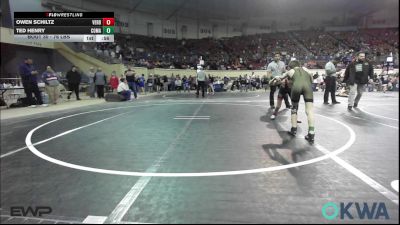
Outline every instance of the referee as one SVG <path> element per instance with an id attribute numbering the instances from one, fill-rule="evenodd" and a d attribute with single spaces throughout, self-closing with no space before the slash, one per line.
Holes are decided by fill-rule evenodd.
<path id="1" fill-rule="evenodd" d="M 285 63 L 282 60 L 281 62 L 281 57 L 280 53 L 275 53 L 274 56 L 274 61 L 268 64 L 267 69 L 267 77 L 271 79 L 275 77 L 280 76 L 286 71 Z M 274 98 L 274 94 L 278 86 L 272 85 L 270 87 L 270 105 L 271 109 L 275 109 Z M 290 103 L 286 94 L 284 97 L 283 96 L 285 102 L 286 108 L 291 108 Z"/>
<path id="2" fill-rule="evenodd" d="M 199 95 L 199 91 L 201 87 L 202 90 L 202 96 L 204 99 L 205 95 L 205 84 L 206 78 L 207 78 L 202 66 L 198 66 L 197 75 L 197 89 L 196 96 L 198 99 Z"/>
<path id="3" fill-rule="evenodd" d="M 330 93 L 332 102 L 332 104 L 340 104 L 340 102 L 336 101 L 335 95 L 336 91 L 336 70 L 335 63 L 336 65 L 338 61 L 337 58 L 335 58 L 326 63 L 325 68 L 326 76 L 324 82 L 325 80 L 325 86 L 326 84 L 324 95 L 324 104 L 329 104 L 328 100 L 329 96 L 329 92 Z"/>

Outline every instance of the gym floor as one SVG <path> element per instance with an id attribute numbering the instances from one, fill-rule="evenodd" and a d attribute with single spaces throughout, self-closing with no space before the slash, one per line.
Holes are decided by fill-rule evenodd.
<path id="1" fill-rule="evenodd" d="M 377 93 L 364 93 L 358 108 L 351 112 L 347 111 L 347 98 L 338 97 L 339 105 L 322 105 L 323 94 L 319 92 L 314 95 L 314 104 L 316 135 L 314 145 L 310 145 L 303 137 L 307 132 L 307 122 L 302 99 L 299 110 L 299 130 L 296 138 L 289 137 L 285 132 L 290 129 L 290 111 L 283 106 L 275 121 L 270 121 L 269 92 L 236 93 L 219 93 L 196 99 L 193 94 L 182 94 L 170 93 L 144 97 L 132 102 L 106 103 L 1 120 L 1 223 L 228 223 L 399 223 L 398 193 L 399 167 L 399 92 Z M 355 203 L 372 205 L 383 203 L 390 218 L 363 219 L 358 216 Z M 354 218 L 338 216 L 330 221 L 322 215 L 322 207 L 330 201 L 337 205 L 353 203 L 348 211 Z M 11 216 L 11 208 L 16 206 L 31 207 L 46 206 L 52 209 L 51 213 L 36 217 L 30 214 L 25 216 Z M 332 215 L 336 212 L 330 207 L 325 213 Z"/>

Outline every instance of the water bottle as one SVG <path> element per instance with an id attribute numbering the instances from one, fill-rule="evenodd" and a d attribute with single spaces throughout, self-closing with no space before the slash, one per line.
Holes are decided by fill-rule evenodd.
<path id="1" fill-rule="evenodd" d="M 42 94 L 42 98 L 43 104 L 49 104 L 49 97 L 47 93 L 43 92 L 41 92 Z"/>

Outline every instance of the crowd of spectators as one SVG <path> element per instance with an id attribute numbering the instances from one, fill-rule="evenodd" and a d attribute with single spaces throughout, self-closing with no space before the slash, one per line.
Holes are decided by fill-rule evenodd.
<path id="1" fill-rule="evenodd" d="M 142 94 L 157 92 L 175 92 L 179 93 L 184 92 L 188 92 L 196 90 L 196 80 L 194 76 L 189 76 L 177 74 L 176 75 L 172 74 L 170 76 L 164 75 L 156 75 L 152 74 L 146 79 L 142 76 L 138 76 L 135 86 L 138 93 Z M 216 77 L 208 74 L 206 80 L 207 92 L 210 93 L 225 91 L 233 91 L 244 92 L 260 90 L 268 91 L 269 83 L 269 79 L 266 75 L 262 76 L 251 74 L 244 74 L 237 77 Z M 385 74 L 377 75 L 375 74 L 374 79 L 370 81 L 366 88 L 368 92 L 376 91 L 380 92 L 393 91 L 399 91 L 399 74 L 383 75 Z M 319 74 L 317 72 L 313 84 L 313 91 L 325 91 L 325 74 Z M 339 77 L 337 85 L 337 89 L 342 88 L 341 81 L 343 77 Z M 139 86 L 144 88 L 139 90 Z"/>
<path id="2" fill-rule="evenodd" d="M 357 50 L 367 51 L 367 57 L 377 65 L 381 65 L 385 58 L 391 53 L 398 58 L 398 41 L 399 35 L 397 29 L 369 29 L 365 30 L 336 32 L 328 32 L 317 30 L 263 34 L 217 39 L 210 38 L 182 40 L 134 35 L 115 34 L 115 43 L 85 43 L 81 45 L 81 50 L 100 58 L 109 63 L 121 63 L 150 68 L 172 68 L 181 69 L 194 68 L 199 63 L 198 59 L 201 55 L 205 62 L 205 69 L 220 70 L 241 70 L 264 69 L 266 64 L 272 59 L 274 51 L 281 52 L 282 60 L 287 63 L 293 57 L 306 62 L 306 66 L 311 69 L 323 68 L 326 62 L 334 57 L 341 56 L 344 64 Z"/>
<path id="3" fill-rule="evenodd" d="M 305 60 L 309 59 L 310 60 L 318 60 L 320 59 L 325 60 L 329 60 L 331 56 L 343 49 L 345 49 L 345 45 L 331 36 L 327 32 L 319 31 L 297 31 L 292 33 L 297 40 L 310 52 L 305 58 Z"/>
<path id="4" fill-rule="evenodd" d="M 390 75 L 379 75 L 379 76 L 375 74 L 374 79 L 367 85 L 367 89 L 369 92 L 376 91 L 384 92 L 389 91 L 399 91 L 399 76 L 398 74 Z"/>
<path id="5" fill-rule="evenodd" d="M 197 89 L 196 77 L 177 74 L 171 74 L 170 76 L 164 75 L 150 74 L 147 79 L 143 76 L 137 76 L 136 80 L 130 88 L 132 91 L 142 95 L 155 92 L 159 93 L 164 92 L 174 92 L 181 93 L 187 92 L 189 93 Z M 267 90 L 269 81 L 266 76 L 261 77 L 253 74 L 244 74 L 237 77 L 227 77 L 213 76 L 207 73 L 205 83 L 206 87 L 206 92 L 210 94 L 214 94 L 214 92 L 233 91 L 247 92 L 262 89 Z M 144 87 L 140 89 L 139 87 Z"/>
<path id="6" fill-rule="evenodd" d="M 369 54 L 371 59 L 376 59 L 382 56 L 386 57 L 391 53 L 393 54 L 398 53 L 398 42 L 399 36 L 398 29 L 366 29 L 362 30 L 355 31 L 337 32 L 330 32 L 330 34 L 343 43 L 347 48 L 354 49 L 361 49 Z"/>

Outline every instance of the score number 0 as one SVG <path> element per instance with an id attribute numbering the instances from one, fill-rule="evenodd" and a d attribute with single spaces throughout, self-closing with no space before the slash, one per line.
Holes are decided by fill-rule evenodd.
<path id="1" fill-rule="evenodd" d="M 103 26 L 114 26 L 114 22 L 115 22 L 114 18 L 103 18 Z"/>

